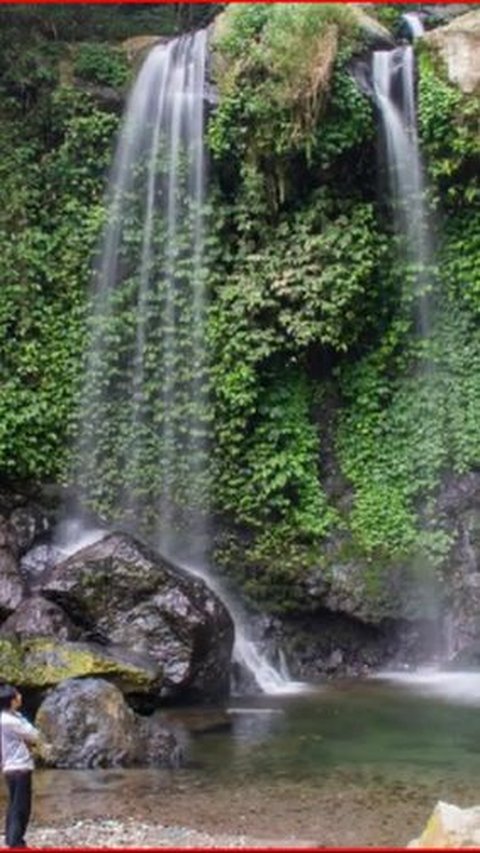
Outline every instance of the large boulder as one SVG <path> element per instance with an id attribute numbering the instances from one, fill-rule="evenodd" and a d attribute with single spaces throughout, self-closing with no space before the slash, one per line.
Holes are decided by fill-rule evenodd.
<path id="1" fill-rule="evenodd" d="M 133 712 L 127 705 L 121 692 L 112 684 L 101 679 L 67 679 L 51 691 L 38 710 L 35 721 L 48 745 L 46 756 L 47 763 L 61 768 L 84 768 L 126 766 L 138 764 L 153 764 L 161 766 L 170 766 L 178 761 L 179 743 L 172 730 L 156 717 L 151 720 L 142 718 Z"/>
<path id="2" fill-rule="evenodd" d="M 42 575 L 54 565 L 65 558 L 65 556 L 58 547 L 50 543 L 42 543 L 35 545 L 24 554 L 20 559 L 20 572 L 30 592 L 35 592 L 41 584 Z"/>
<path id="3" fill-rule="evenodd" d="M 162 667 L 164 674 L 163 692 L 202 698 L 216 698 L 228 692 L 230 662 L 234 632 L 232 620 L 224 605 L 202 580 L 178 569 L 134 539 L 123 534 L 109 535 L 53 567 L 41 585 L 42 595 L 57 603 L 87 635 L 93 634 L 104 642 L 117 644 L 150 657 Z"/>
<path id="4" fill-rule="evenodd" d="M 455 19 L 445 26 L 436 29 L 425 35 L 425 41 L 439 53 L 445 63 L 449 80 L 460 88 L 464 93 L 472 93 L 480 89 L 480 11 L 477 9 Z"/>
<path id="5" fill-rule="evenodd" d="M 480 805 L 466 809 L 462 809 L 454 805 L 439 801 L 435 807 L 421 836 L 408 844 L 408 848 L 427 848 L 431 849 L 480 847 Z"/>

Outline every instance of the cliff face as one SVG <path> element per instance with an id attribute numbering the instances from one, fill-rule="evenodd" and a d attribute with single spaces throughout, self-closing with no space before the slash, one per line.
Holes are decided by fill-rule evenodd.
<path id="1" fill-rule="evenodd" d="M 266 632 L 287 642 L 293 671 L 303 676 L 364 669 L 396 656 L 411 659 L 474 647 L 480 634 L 475 605 L 479 559 L 477 470 L 480 464 L 478 366 L 480 362 L 478 254 L 478 12 L 471 12 L 429 32 L 417 46 L 419 132 L 435 211 L 435 313 L 431 341 L 418 342 L 410 269 L 399 253 L 386 196 L 374 189 L 383 176 L 377 160 L 376 117 L 369 96 L 361 92 L 349 71 L 386 37 L 378 25 L 366 26 L 350 8 L 232 5 L 212 42 L 211 76 L 219 97 L 207 127 L 211 161 L 211 196 L 209 208 L 209 326 L 213 496 L 216 532 L 212 556 L 254 608 L 270 613 Z M 0 67 L 0 275 L 0 469 L 10 480 L 65 481 L 70 439 L 76 428 L 74 400 L 81 380 L 92 259 L 105 215 L 103 193 L 121 108 L 138 54 L 158 32 L 121 44 L 128 32 L 117 33 L 114 44 L 86 40 L 63 43 L 58 35 L 69 29 L 65 11 L 28 45 L 13 38 Z M 390 25 L 399 10 L 382 6 L 377 13 Z M 109 491 L 101 495 L 100 508 L 109 515 Z M 132 241 L 140 240 L 141 222 L 132 222 Z"/>

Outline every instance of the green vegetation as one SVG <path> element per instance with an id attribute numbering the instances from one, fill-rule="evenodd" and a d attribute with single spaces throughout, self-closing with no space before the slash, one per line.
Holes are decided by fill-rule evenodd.
<path id="1" fill-rule="evenodd" d="M 210 145 L 217 158 L 231 154 L 275 171 L 280 178 L 287 167 L 284 160 L 301 153 L 311 160 L 318 142 L 319 118 L 324 113 L 336 58 L 341 57 L 341 65 L 360 41 L 360 29 L 354 7 L 340 7 L 328 3 L 319 8 L 313 4 L 300 5 L 280 4 L 274 6 L 248 5 L 231 5 L 217 22 L 213 44 L 221 98 L 219 108 L 210 129 Z M 363 101 L 354 86 L 347 87 L 349 97 L 358 105 Z M 370 112 L 364 107 L 353 121 L 360 124 Z"/>
<path id="2" fill-rule="evenodd" d="M 419 59 L 420 77 L 418 110 L 419 114 L 419 127 L 424 151 L 428 161 L 428 169 L 438 193 L 443 210 L 457 212 L 460 207 L 479 203 L 480 191 L 478 171 L 478 159 L 480 152 L 478 136 L 479 106 L 477 96 L 467 96 L 446 80 L 440 61 L 427 47 L 422 46 Z"/>
<path id="3" fill-rule="evenodd" d="M 371 587 L 394 560 L 409 559 L 425 566 L 438 565 L 449 549 L 449 536 L 433 510 L 436 491 L 446 471 L 464 472 L 480 461 L 477 430 L 480 396 L 476 374 L 480 352 L 474 316 L 478 308 L 478 212 L 474 208 L 478 170 L 478 100 L 463 96 L 443 78 L 442 71 L 424 48 L 420 55 L 419 122 L 430 175 L 432 209 L 436 209 L 438 268 L 433 270 L 435 297 L 430 339 L 421 341 L 415 329 L 416 296 L 412 289 L 412 271 L 400 261 L 388 218 L 369 196 L 369 166 L 374 158 L 374 133 L 369 101 L 355 87 L 345 65 L 360 42 L 353 20 L 335 20 L 335 10 L 289 10 L 277 17 L 263 7 L 232 10 L 229 27 L 221 26 L 217 43 L 224 98 L 209 130 L 225 199 L 236 185 L 235 203 L 226 208 L 227 270 L 220 276 L 214 316 L 216 331 L 218 453 L 227 466 L 217 479 L 222 506 L 252 533 L 239 552 L 231 541 L 222 548 L 221 559 L 242 568 L 245 590 L 280 609 L 296 606 L 291 581 L 299 591 L 307 567 L 320 563 L 328 575 L 329 558 L 321 534 L 347 536 L 351 558 L 364 560 Z M 336 494 L 309 498 L 317 523 L 311 527 L 302 518 L 300 495 L 307 489 L 307 472 L 322 487 L 325 433 L 322 406 L 312 402 L 334 381 L 341 398 L 333 417 L 334 441 L 327 448 L 327 461 L 341 470 L 347 502 Z M 304 429 L 316 423 L 317 446 L 310 445 L 310 461 L 302 470 L 293 449 L 306 446 L 295 439 L 288 454 L 272 421 L 272 410 L 288 434 L 291 378 L 299 374 L 310 389 Z M 333 24 L 340 37 L 325 90 L 321 85 L 315 114 L 305 107 L 314 47 Z M 289 58 L 298 54 L 298 32 L 305 45 L 297 68 Z M 277 65 L 271 55 L 272 44 L 282 45 Z M 318 14 L 316 23 L 301 31 L 307 17 Z M 281 382 L 281 406 L 275 394 L 276 383 Z M 280 496 L 274 489 L 283 482 Z"/>
<path id="4" fill-rule="evenodd" d="M 7 4 L 0 7 L 0 38 L 7 44 L 36 41 L 72 42 L 85 41 L 113 42 L 139 35 L 171 35 L 209 24 L 222 4 L 186 4 L 182 3 L 160 4 L 110 4 L 102 7 L 88 2 L 71 6 L 60 3 L 54 3 L 44 6 L 37 4 Z"/>
<path id="5" fill-rule="evenodd" d="M 117 117 L 102 111 L 87 97 L 70 89 L 58 88 L 51 92 L 40 87 L 35 92 L 36 104 L 26 116 L 16 98 L 3 101 L 3 121 L 0 126 L 0 195 L 1 199 L 0 240 L 2 287 L 0 301 L 0 457 L 2 470 L 13 476 L 35 478 L 58 477 L 65 461 L 66 441 L 77 382 L 81 369 L 81 357 L 84 341 L 84 315 L 89 282 L 91 258 L 104 217 L 102 200 L 104 177 L 111 155 L 110 143 L 118 121 Z"/>
<path id="6" fill-rule="evenodd" d="M 128 65 L 125 53 L 118 49 L 113 49 L 109 44 L 93 43 L 87 43 L 79 46 L 74 63 L 74 74 L 85 81 L 102 84 L 114 87 L 123 87 L 129 78 L 131 70 Z"/>

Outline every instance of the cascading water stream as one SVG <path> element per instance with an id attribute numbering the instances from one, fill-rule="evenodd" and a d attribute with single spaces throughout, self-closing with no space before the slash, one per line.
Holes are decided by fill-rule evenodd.
<path id="1" fill-rule="evenodd" d="M 205 30 L 154 48 L 144 63 L 130 97 L 112 171 L 108 215 L 96 276 L 96 287 L 75 479 L 84 501 L 94 498 L 114 506 L 117 519 L 135 529 L 139 515 L 145 517 L 159 547 L 168 555 L 177 552 L 176 533 L 179 528 L 198 556 L 204 544 L 208 508 L 207 421 L 206 405 L 207 367 L 204 339 L 205 303 L 202 257 L 205 171 L 203 137 L 206 36 Z"/>
<path id="2" fill-rule="evenodd" d="M 392 205 L 395 228 L 403 256 L 409 265 L 417 308 L 418 333 L 425 339 L 430 332 L 431 323 L 429 297 L 431 277 L 432 249 L 429 218 L 425 198 L 426 187 L 417 131 L 416 107 L 415 103 L 414 54 L 411 46 L 404 46 L 391 51 L 376 51 L 373 56 L 372 74 L 374 99 L 378 107 L 385 150 L 390 200 Z"/>
<path id="3" fill-rule="evenodd" d="M 402 20 L 405 21 L 412 38 L 420 38 L 424 33 L 424 27 L 422 21 L 417 13 L 409 12 L 402 15 Z"/>
<path id="4" fill-rule="evenodd" d="M 204 242 L 205 163 L 204 134 L 204 98 L 207 39 L 205 30 L 153 48 L 143 65 L 129 99 L 112 170 L 108 214 L 97 270 L 90 343 L 74 477 L 81 503 L 113 507 L 116 524 L 137 533 L 140 520 L 157 548 L 173 562 L 204 578 L 230 610 L 236 628 L 235 659 L 251 673 L 263 692 L 290 692 L 298 686 L 270 665 L 246 635 L 245 622 L 209 571 L 207 558 L 209 535 L 209 448 L 208 365 L 205 338 L 206 312 Z M 62 546 L 71 552 L 76 544 L 64 537 Z M 66 525 L 78 538 L 86 531 Z"/>
<path id="5" fill-rule="evenodd" d="M 248 620 L 236 601 L 230 596 L 216 578 L 201 565 L 182 565 L 188 572 L 205 580 L 210 588 L 214 591 L 227 607 L 233 620 L 235 631 L 235 640 L 233 654 L 233 661 L 250 675 L 259 691 L 271 695 L 305 692 L 308 688 L 307 683 L 295 681 L 290 678 L 285 660 L 281 654 L 279 664 L 276 668 L 259 649 L 258 645 L 249 637 Z"/>
<path id="6" fill-rule="evenodd" d="M 417 337 L 423 345 L 432 333 L 433 316 L 432 295 L 434 278 L 433 269 L 434 254 L 430 216 L 426 200 L 427 190 L 417 131 L 414 54 L 411 46 L 404 46 L 391 51 L 374 52 L 372 70 L 373 92 L 380 119 L 388 178 L 389 195 L 392 206 L 394 224 L 400 250 L 400 261 L 406 262 L 406 286 L 416 313 Z M 440 674 L 438 661 L 448 657 L 448 617 L 443 623 L 441 637 L 439 627 L 443 622 L 435 582 L 432 578 L 429 583 L 429 617 L 433 626 L 429 646 L 435 649 L 431 665 L 410 679 L 412 684 L 439 685 L 439 689 L 447 691 L 454 680 L 447 674 Z M 432 408 L 431 415 L 435 414 L 435 370 L 433 361 L 428 356 L 428 348 L 422 348 L 418 374 L 426 390 L 425 403 Z M 423 27 L 416 15 L 404 15 L 414 38 L 422 36 Z M 398 680 L 402 683 L 410 683 L 407 674 L 390 672 L 379 676 Z"/>

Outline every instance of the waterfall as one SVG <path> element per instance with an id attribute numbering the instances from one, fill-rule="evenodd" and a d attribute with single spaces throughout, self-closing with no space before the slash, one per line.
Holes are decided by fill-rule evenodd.
<path id="1" fill-rule="evenodd" d="M 239 605 L 227 592 L 215 576 L 202 564 L 189 564 L 182 563 L 183 567 L 190 573 L 204 579 L 212 591 L 216 593 L 228 609 L 233 620 L 235 632 L 235 639 L 233 653 L 233 660 L 239 668 L 248 674 L 250 683 L 253 683 L 255 691 L 272 695 L 279 694 L 288 694 L 304 692 L 308 689 L 307 683 L 296 681 L 291 679 L 285 659 L 280 651 L 279 667 L 275 667 L 261 651 L 256 643 L 249 636 L 248 618 Z"/>
<path id="2" fill-rule="evenodd" d="M 420 357 L 417 366 L 417 375 L 425 390 L 425 414 L 433 418 L 437 416 L 438 389 L 438 376 L 427 343 L 433 329 L 433 272 L 434 252 L 430 214 L 427 204 L 427 186 L 418 138 L 415 96 L 415 70 L 413 49 L 409 44 L 390 51 L 374 52 L 372 71 L 373 93 L 378 110 L 388 179 L 389 198 L 392 208 L 394 225 L 399 247 L 399 261 L 406 263 L 404 293 L 412 304 L 418 339 L 421 344 L 418 350 Z M 438 626 L 443 623 L 438 587 L 426 563 L 422 568 L 422 578 L 418 587 L 428 591 L 428 618 L 430 626 L 430 636 L 424 639 L 424 654 L 431 659 L 436 663 L 444 653 L 445 637 L 440 640 Z M 413 35 L 421 35 L 420 27 L 413 29 L 416 16 L 408 15 Z"/>
<path id="3" fill-rule="evenodd" d="M 180 539 L 198 555 L 205 547 L 208 513 L 208 375 L 204 337 L 205 315 L 205 271 L 203 264 L 205 164 L 203 139 L 206 30 L 154 47 L 143 65 L 129 99 L 112 170 L 107 220 L 95 275 L 95 293 L 75 478 L 83 500 L 114 507 L 117 520 L 135 529 L 140 516 L 163 553 L 175 555 Z"/>
<path id="4" fill-rule="evenodd" d="M 107 515 L 113 514 L 116 524 L 135 533 L 139 530 L 171 561 L 204 578 L 231 612 L 236 628 L 235 659 L 252 671 L 257 687 L 266 692 L 293 689 L 288 677 L 276 671 L 247 638 L 245 622 L 209 570 L 209 455 L 208 366 L 206 343 L 205 193 L 204 102 L 207 32 L 201 31 L 153 48 L 143 65 L 129 97 L 109 183 L 107 219 L 94 275 L 95 289 L 81 418 L 73 478 L 80 503 L 104 508 Z M 61 546 L 70 554 L 86 536 L 97 535 L 67 521 L 60 532 Z"/>
<path id="5" fill-rule="evenodd" d="M 402 19 L 406 24 L 409 31 L 413 39 L 421 37 L 424 33 L 424 27 L 421 19 L 418 14 L 411 12 L 402 14 Z"/>
<path id="6" fill-rule="evenodd" d="M 417 307 L 418 331 L 422 338 L 428 336 L 431 324 L 429 298 L 431 283 L 432 250 L 429 218 L 425 200 L 425 183 L 423 166 L 418 141 L 415 96 L 415 71 L 413 50 L 410 45 L 389 51 L 376 51 L 373 56 L 372 78 L 374 98 L 379 111 L 386 159 L 390 200 L 393 208 L 394 223 L 403 256 L 409 264 Z"/>

